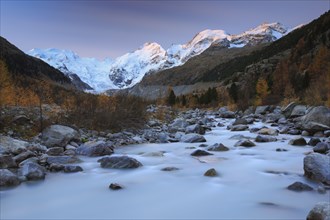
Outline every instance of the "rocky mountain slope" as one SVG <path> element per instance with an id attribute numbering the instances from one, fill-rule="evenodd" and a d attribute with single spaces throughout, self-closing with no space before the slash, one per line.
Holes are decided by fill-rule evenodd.
<path id="1" fill-rule="evenodd" d="M 78 76 L 83 82 L 87 84 L 97 92 L 101 92 L 110 89 L 120 89 L 129 88 L 140 82 L 145 75 L 166 69 L 170 69 L 177 66 L 181 66 L 193 57 L 200 54 L 212 45 L 223 48 L 234 48 L 248 46 L 254 46 L 263 43 L 271 42 L 278 39 L 290 31 L 279 23 L 271 23 L 269 24 L 263 24 L 255 28 L 238 35 L 231 35 L 222 30 L 205 30 L 199 33 L 191 40 L 185 44 L 179 44 L 173 45 L 166 50 L 156 43 L 147 43 L 137 50 L 117 58 L 113 61 L 109 60 L 99 61 L 92 58 L 80 58 L 78 55 L 71 51 L 52 49 L 43 50 L 39 49 L 34 49 L 28 52 L 29 55 L 39 58 L 47 62 L 54 67 L 60 70 L 72 78 Z"/>

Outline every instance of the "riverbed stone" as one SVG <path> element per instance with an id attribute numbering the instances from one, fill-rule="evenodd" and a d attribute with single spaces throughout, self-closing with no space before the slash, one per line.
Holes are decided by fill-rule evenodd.
<path id="1" fill-rule="evenodd" d="M 77 165 L 65 165 L 63 169 L 63 170 L 65 173 L 69 173 L 80 172 L 84 170 L 79 166 Z"/>
<path id="2" fill-rule="evenodd" d="M 213 177 L 218 176 L 218 175 L 217 171 L 213 168 L 212 168 L 208 170 L 204 173 L 204 176 Z"/>
<path id="3" fill-rule="evenodd" d="M 309 178 L 326 184 L 330 185 L 330 156 L 325 155 L 317 153 L 312 153 L 304 157 L 304 175 Z"/>
<path id="4" fill-rule="evenodd" d="M 213 154 L 203 150 L 198 149 L 196 150 L 190 154 L 192 155 L 190 156 L 204 156 L 213 155 Z"/>
<path id="5" fill-rule="evenodd" d="M 251 147 L 257 146 L 254 144 L 256 143 L 251 142 L 253 141 L 247 140 L 242 140 L 238 141 L 235 145 L 236 146 Z"/>
<path id="6" fill-rule="evenodd" d="M 47 154 L 51 156 L 58 156 L 63 155 L 64 151 L 64 148 L 62 147 L 53 147 L 49 148 L 46 152 L 46 154 Z"/>
<path id="7" fill-rule="evenodd" d="M 0 169 L 0 187 L 7 187 L 16 186 L 20 184 L 20 182 L 18 176 L 13 173 L 7 169 Z"/>
<path id="8" fill-rule="evenodd" d="M 46 169 L 38 164 L 37 163 L 29 162 L 30 163 L 25 163 L 19 170 L 20 177 L 21 176 L 23 176 L 27 178 L 27 180 L 40 180 L 45 178 L 46 174 Z"/>
<path id="9" fill-rule="evenodd" d="M 306 115 L 302 117 L 301 124 L 302 129 L 314 133 L 320 131 L 330 130 L 330 108 L 323 106 L 316 106 L 318 107 L 313 107 Z"/>
<path id="10" fill-rule="evenodd" d="M 123 186 L 117 183 L 112 183 L 109 185 L 109 189 L 114 190 L 118 190 L 123 189 Z"/>
<path id="11" fill-rule="evenodd" d="M 321 142 L 321 140 L 319 138 L 313 137 L 309 140 L 308 145 L 312 146 L 316 146 L 317 143 Z"/>
<path id="12" fill-rule="evenodd" d="M 207 148 L 208 151 L 229 151 L 229 148 L 225 146 L 221 143 L 220 144 L 216 143 L 212 145 Z"/>
<path id="13" fill-rule="evenodd" d="M 308 220 L 330 220 L 330 202 L 320 202 L 316 204 L 308 214 L 307 219 Z"/>
<path id="14" fill-rule="evenodd" d="M 197 134 L 186 134 L 182 136 L 180 140 L 182 142 L 187 143 L 191 143 L 206 142 L 206 138 L 205 140 L 204 136 Z"/>
<path id="15" fill-rule="evenodd" d="M 28 142 L 16 139 L 6 136 L 0 135 L 0 152 L 2 151 L 11 153 L 12 154 L 17 155 L 21 153 L 26 151 L 29 144 Z"/>
<path id="16" fill-rule="evenodd" d="M 11 155 L 4 155 L 0 154 L 0 169 L 10 168 L 14 168 L 18 166 L 17 165 L 15 161 Z"/>
<path id="17" fill-rule="evenodd" d="M 163 171 L 175 171 L 180 169 L 176 167 L 166 167 L 161 169 Z"/>
<path id="18" fill-rule="evenodd" d="M 201 135 L 205 134 L 205 128 L 202 126 L 198 124 L 193 124 L 195 125 L 190 125 L 186 127 L 185 132 L 187 134 L 192 133 L 196 133 Z"/>
<path id="19" fill-rule="evenodd" d="M 292 191 L 300 192 L 305 191 L 311 191 L 314 189 L 308 185 L 304 183 L 300 182 L 296 181 L 298 182 L 295 182 L 287 187 L 287 189 L 288 189 Z"/>
<path id="20" fill-rule="evenodd" d="M 13 158 L 17 164 L 18 164 L 27 159 L 31 157 L 36 157 L 37 155 L 31 151 L 27 150 L 27 151 L 21 153 L 17 155 Z"/>
<path id="21" fill-rule="evenodd" d="M 122 169 L 126 169 L 137 168 L 143 165 L 137 160 L 134 158 L 126 156 L 113 156 L 111 157 L 104 157 L 98 160 L 99 163 L 102 168 L 107 168 Z"/>
<path id="22" fill-rule="evenodd" d="M 256 142 L 276 142 L 277 140 L 278 139 L 272 136 L 258 135 L 255 139 Z"/>
<path id="23" fill-rule="evenodd" d="M 244 131 L 248 129 L 250 127 L 248 125 L 244 125 L 240 124 L 238 125 L 233 125 L 230 130 L 233 131 Z"/>
<path id="24" fill-rule="evenodd" d="M 61 125 L 52 125 L 48 127 L 42 132 L 42 136 L 41 139 L 43 144 L 48 147 L 56 147 L 54 146 L 64 147 L 71 141 L 79 140 L 80 136 L 78 132 L 74 129 L 73 128 Z"/>
<path id="25" fill-rule="evenodd" d="M 83 144 L 76 149 L 76 153 L 82 155 L 86 156 L 93 157 L 101 156 L 110 155 L 114 153 L 114 147 L 112 142 L 98 141 L 91 141 Z"/>
<path id="26" fill-rule="evenodd" d="M 307 145 L 307 144 L 306 140 L 302 137 L 298 137 L 300 138 L 291 139 L 289 142 L 290 145 L 299 146 L 303 146 Z"/>
<path id="27" fill-rule="evenodd" d="M 49 164 L 56 163 L 61 164 L 65 164 L 78 163 L 82 162 L 78 157 L 72 156 L 48 156 L 46 159 L 47 163 Z"/>
<path id="28" fill-rule="evenodd" d="M 278 135 L 278 130 L 270 128 L 261 128 L 257 133 L 261 135 L 270 135 L 274 136 Z"/>
<path id="29" fill-rule="evenodd" d="M 314 146 L 313 151 L 317 153 L 326 154 L 330 149 L 330 143 L 324 142 L 320 142 L 315 145 L 317 146 Z"/>

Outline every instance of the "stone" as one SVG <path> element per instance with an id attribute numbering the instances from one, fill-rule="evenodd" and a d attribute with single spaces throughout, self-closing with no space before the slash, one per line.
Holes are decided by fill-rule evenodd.
<path id="1" fill-rule="evenodd" d="M 292 111 L 289 117 L 292 118 L 303 116 L 304 116 L 307 110 L 307 107 L 303 105 L 296 105 L 292 110 Z"/>
<path id="2" fill-rule="evenodd" d="M 313 151 L 317 153 L 326 154 L 330 149 L 330 143 L 322 142 L 318 142 L 320 143 L 317 143 L 315 147 L 314 146 Z"/>
<path id="3" fill-rule="evenodd" d="M 201 135 L 205 134 L 205 128 L 198 124 L 194 124 L 194 125 L 187 126 L 185 130 L 185 131 L 186 134 L 190 133 L 194 133 L 201 134 Z"/>
<path id="4" fill-rule="evenodd" d="M 81 145 L 76 149 L 76 153 L 82 155 L 92 157 L 96 157 L 101 156 L 110 155 L 114 153 L 114 147 L 112 143 L 111 142 L 97 141 L 89 141 L 91 142 L 87 142 Z"/>
<path id="5" fill-rule="evenodd" d="M 272 136 L 270 136 L 258 135 L 255 139 L 256 142 L 273 142 L 277 141 L 277 138 L 276 138 Z"/>
<path id="6" fill-rule="evenodd" d="M 164 152 L 162 151 L 158 151 L 156 152 L 151 152 L 143 153 L 142 156 L 147 157 L 163 157 L 164 156 Z"/>
<path id="7" fill-rule="evenodd" d="M 57 146 L 60 147 L 64 147 L 71 141 L 79 140 L 80 136 L 78 132 L 72 128 L 66 126 L 60 125 L 52 125 L 48 127 L 42 132 L 42 134 L 41 139 L 43 144 L 48 147 L 53 147 Z"/>
<path id="8" fill-rule="evenodd" d="M 38 143 L 32 143 L 34 144 L 29 144 L 26 149 L 36 153 L 45 153 L 47 151 L 47 147 Z"/>
<path id="9" fill-rule="evenodd" d="M 208 151 L 229 151 L 229 148 L 225 146 L 221 143 L 220 144 L 216 143 L 215 144 L 210 146 L 210 147 L 207 148 Z"/>
<path id="10" fill-rule="evenodd" d="M 31 123 L 31 119 L 29 118 L 25 115 L 18 115 L 14 117 L 12 121 L 13 124 L 19 125 L 23 125 Z"/>
<path id="11" fill-rule="evenodd" d="M 319 132 L 314 133 L 313 137 L 324 137 L 324 135 L 322 131 L 317 131 Z"/>
<path id="12" fill-rule="evenodd" d="M 300 192 L 305 191 L 311 191 L 314 189 L 308 185 L 301 182 L 294 182 L 294 183 L 288 186 L 287 189 L 288 189 L 292 191 Z"/>
<path id="13" fill-rule="evenodd" d="M 18 177 L 13 173 L 7 169 L 0 169 L 0 187 L 7 187 L 16 186 L 20 184 L 20 181 Z"/>
<path id="14" fill-rule="evenodd" d="M 255 114 L 262 114 L 262 115 L 267 113 L 270 109 L 270 106 L 266 105 L 268 106 L 257 106 L 255 112 Z"/>
<path id="15" fill-rule="evenodd" d="M 232 126 L 230 130 L 233 131 L 244 131 L 248 129 L 249 128 L 248 125 L 236 125 Z"/>
<path id="16" fill-rule="evenodd" d="M 205 140 L 204 136 L 197 134 L 186 134 L 184 135 L 180 138 L 181 143 L 182 142 L 187 143 L 191 143 L 206 142 L 206 138 Z"/>
<path id="17" fill-rule="evenodd" d="M 251 147 L 256 146 L 252 141 L 248 140 L 242 140 L 238 141 L 235 145 L 236 146 Z"/>
<path id="18" fill-rule="evenodd" d="M 237 118 L 233 123 L 232 125 L 247 125 L 248 123 L 248 121 L 244 118 Z"/>
<path id="19" fill-rule="evenodd" d="M 0 154 L 0 169 L 13 168 L 17 167 L 17 165 L 15 161 L 11 155 L 4 155 Z"/>
<path id="20" fill-rule="evenodd" d="M 324 130 L 324 136 L 326 137 L 330 137 L 330 130 L 326 130 L 325 132 Z"/>
<path id="21" fill-rule="evenodd" d="M 55 163 L 51 164 L 49 167 L 49 171 L 54 172 L 59 172 L 64 170 L 64 165 Z"/>
<path id="22" fill-rule="evenodd" d="M 276 151 L 279 152 L 285 152 L 289 150 L 282 148 L 281 148 L 277 148 Z"/>
<path id="23" fill-rule="evenodd" d="M 304 175 L 309 178 L 326 184 L 330 185 L 330 156 L 325 155 L 317 153 L 312 153 L 304 157 Z"/>
<path id="24" fill-rule="evenodd" d="M 288 130 L 287 133 L 287 134 L 294 135 L 300 135 L 301 133 L 301 131 L 297 129 L 292 128 Z"/>
<path id="25" fill-rule="evenodd" d="M 31 157 L 35 157 L 38 156 L 34 153 L 28 150 L 26 151 L 21 153 L 17 155 L 13 158 L 17 164 L 18 164 L 23 161 Z"/>
<path id="26" fill-rule="evenodd" d="M 159 143 L 168 143 L 169 139 L 169 137 L 167 133 L 165 132 L 161 132 L 159 133 L 157 138 Z"/>
<path id="27" fill-rule="evenodd" d="M 270 135 L 274 136 L 278 135 L 278 131 L 274 129 L 270 128 L 262 128 L 256 133 L 263 135 Z"/>
<path id="28" fill-rule="evenodd" d="M 201 144 L 198 146 L 204 148 L 209 146 L 206 144 Z"/>
<path id="29" fill-rule="evenodd" d="M 225 127 L 225 125 L 223 123 L 219 122 L 218 124 L 217 122 L 217 127 Z"/>
<path id="30" fill-rule="evenodd" d="M 190 154 L 192 155 L 190 156 L 204 156 L 213 155 L 213 154 L 203 150 L 198 149 L 196 150 Z"/>
<path id="31" fill-rule="evenodd" d="M 116 183 L 112 183 L 109 185 L 109 189 L 114 190 L 118 190 L 123 189 L 123 186 L 120 185 Z"/>
<path id="32" fill-rule="evenodd" d="M 312 146 L 316 146 L 317 142 L 318 143 L 322 141 L 318 138 L 313 137 L 309 140 L 308 145 Z"/>
<path id="33" fill-rule="evenodd" d="M 221 112 L 220 115 L 221 118 L 235 118 L 235 116 L 236 116 L 234 112 L 230 111 L 223 111 L 225 112 Z"/>
<path id="34" fill-rule="evenodd" d="M 175 171 L 180 169 L 176 167 L 166 167 L 161 169 L 163 171 Z"/>
<path id="35" fill-rule="evenodd" d="M 301 135 L 304 136 L 310 136 L 309 132 L 308 132 L 304 130 L 304 131 L 301 132 Z"/>
<path id="36" fill-rule="evenodd" d="M 62 147 L 53 147 L 49 148 L 46 152 L 47 155 L 54 156 L 58 156 L 63 155 L 64 151 L 64 148 Z"/>
<path id="37" fill-rule="evenodd" d="M 212 168 L 208 170 L 204 173 L 204 176 L 213 177 L 217 176 L 218 175 L 217 171 L 213 168 Z"/>
<path id="38" fill-rule="evenodd" d="M 25 163 L 19 170 L 20 177 L 21 176 L 23 176 L 27 178 L 27 180 L 40 180 L 45 178 L 46 173 L 46 169 L 38 164 L 37 163 L 29 162 L 30 163 Z"/>
<path id="39" fill-rule="evenodd" d="M 307 131 L 313 133 L 320 131 L 330 130 L 330 109 L 324 106 L 319 106 L 312 108 L 306 115 L 302 117 L 301 124 L 302 129 Z"/>
<path id="40" fill-rule="evenodd" d="M 181 118 L 176 118 L 178 119 L 175 119 L 173 123 L 169 125 L 169 131 L 172 133 L 174 133 L 178 131 L 185 131 L 186 127 L 190 125 L 188 123 L 185 119 Z"/>
<path id="41" fill-rule="evenodd" d="M 48 158 L 47 156 L 46 162 L 49 164 L 55 163 L 60 164 L 65 164 L 78 163 L 82 162 L 79 158 L 72 156 L 49 156 Z"/>
<path id="42" fill-rule="evenodd" d="M 330 220 L 330 202 L 320 202 L 316 204 L 308 214 L 307 218 L 305 219 L 310 220 Z"/>
<path id="43" fill-rule="evenodd" d="M 298 105 L 294 102 L 289 103 L 286 107 L 285 106 L 282 110 L 282 114 L 287 118 L 289 118 L 291 114 L 291 113 L 293 110 L 295 106 L 296 106 Z"/>
<path id="44" fill-rule="evenodd" d="M 290 145 L 299 146 L 303 146 L 307 145 L 307 144 L 306 140 L 302 137 L 298 137 L 300 138 L 291 139 L 289 142 Z"/>
<path id="45" fill-rule="evenodd" d="M 0 135 L 0 149 L 1 147 L 3 151 L 8 152 L 15 155 L 19 154 L 26 151 L 29 144 L 30 143 L 20 140 L 16 139 L 6 136 Z"/>
<path id="46" fill-rule="evenodd" d="M 84 170 L 79 166 L 75 165 L 74 165 L 65 165 L 63 169 L 65 173 L 69 173 L 80 172 Z"/>
<path id="47" fill-rule="evenodd" d="M 133 158 L 126 156 L 113 156 L 111 157 L 104 157 L 98 160 L 99 163 L 102 168 L 107 168 L 122 169 L 126 169 L 137 168 L 143 165 L 137 160 Z"/>

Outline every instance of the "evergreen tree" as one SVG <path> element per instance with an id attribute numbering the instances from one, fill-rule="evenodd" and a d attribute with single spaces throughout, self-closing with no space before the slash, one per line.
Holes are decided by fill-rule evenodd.
<path id="1" fill-rule="evenodd" d="M 175 105 L 176 101 L 176 97 L 174 92 L 172 88 L 171 90 L 170 88 L 169 93 L 167 100 L 167 104 L 171 106 Z"/>

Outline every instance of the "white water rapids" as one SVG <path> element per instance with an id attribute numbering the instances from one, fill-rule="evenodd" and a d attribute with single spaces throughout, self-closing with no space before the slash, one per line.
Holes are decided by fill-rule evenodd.
<path id="1" fill-rule="evenodd" d="M 278 142 L 259 143 L 253 148 L 233 147 L 237 141 L 229 138 L 234 135 L 239 134 L 251 137 L 257 136 L 249 131 L 237 132 L 231 132 L 223 128 L 216 127 L 205 135 L 208 144 L 222 143 L 231 149 L 226 152 L 211 152 L 215 155 L 200 157 L 200 161 L 189 155 L 196 149 L 186 149 L 193 146 L 198 149 L 199 144 L 176 143 L 160 144 L 146 144 L 118 147 L 114 155 L 127 155 L 135 158 L 142 163 L 143 167 L 128 170 L 106 169 L 99 167 L 98 158 L 81 157 L 85 161 L 79 164 L 85 171 L 73 174 L 53 173 L 47 174 L 45 181 L 31 182 L 24 183 L 13 189 L 0 191 L 0 219 L 305 219 L 309 211 L 318 201 L 329 201 L 330 193 L 320 194 L 316 190 L 309 192 L 294 192 L 285 188 L 296 181 L 304 182 L 316 189 L 318 184 L 307 180 L 303 175 L 303 163 L 304 153 L 312 151 L 310 146 L 301 147 L 288 145 L 288 140 L 295 137 L 290 135 L 278 135 Z M 206 177 L 202 175 L 210 168 L 215 168 L 220 175 L 216 177 Z M 121 190 L 115 191 L 108 189 L 109 183 L 119 183 L 125 187 Z M 165 151 L 163 157 L 144 156 L 140 153 Z M 180 169 L 175 171 L 161 171 L 162 168 L 175 166 Z M 276 148 L 286 148 L 287 152 L 276 152 Z M 232 120 L 221 120 L 228 125 Z M 263 123 L 257 123 L 253 126 L 261 126 Z"/>

